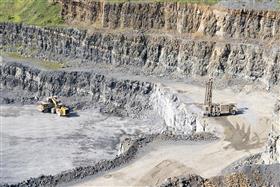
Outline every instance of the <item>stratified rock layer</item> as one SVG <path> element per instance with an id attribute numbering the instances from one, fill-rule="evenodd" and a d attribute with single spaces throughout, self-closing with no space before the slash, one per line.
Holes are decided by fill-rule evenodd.
<path id="1" fill-rule="evenodd" d="M 149 107 L 149 98 L 152 92 L 154 85 L 148 82 L 143 82 L 135 80 L 117 79 L 111 77 L 107 77 L 101 74 L 95 73 L 91 71 L 44 71 L 24 65 L 16 63 L 6 64 L 5 63 L 0 65 L 0 77 L 1 83 L 0 85 L 2 90 L 9 91 L 10 93 L 27 91 L 28 95 L 40 98 L 51 95 L 56 95 L 71 98 L 80 98 L 81 101 L 86 100 L 89 104 L 98 103 L 105 108 L 108 112 L 124 114 L 135 114 Z"/>
<path id="2" fill-rule="evenodd" d="M 274 116 L 274 122 L 272 125 L 272 129 L 269 135 L 268 141 L 265 152 L 263 153 L 262 158 L 266 164 L 280 163 L 280 98 L 279 96 L 278 100 L 275 105 Z"/>
<path id="3" fill-rule="evenodd" d="M 207 36 L 216 36 L 226 38 L 245 39 L 259 39 L 280 40 L 280 13 L 276 11 L 242 10 L 238 10 L 224 8 L 220 8 L 203 5 L 197 5 L 184 3 L 168 2 L 156 2 L 142 3 L 130 2 L 112 3 L 103 1 L 81 0 L 54 0 L 62 4 L 62 17 L 69 23 L 75 22 L 78 23 L 84 23 L 98 27 L 114 29 L 121 28 L 143 29 L 144 30 L 150 29 L 161 30 L 167 30 L 182 33 L 200 33 Z"/>
<path id="4" fill-rule="evenodd" d="M 16 92 L 20 94 L 19 98 L 10 98 L 12 94 L 4 98 L 0 97 L 4 101 L 20 102 L 21 99 L 36 101 L 36 98 L 42 98 L 51 95 L 56 95 L 68 98 L 72 103 L 76 101 L 79 103 L 86 102 L 87 105 L 97 105 L 106 112 L 124 115 L 137 116 L 141 112 L 150 109 L 154 110 L 165 122 L 166 126 L 170 128 L 178 134 L 191 134 L 196 132 L 197 128 L 196 116 L 189 107 L 179 101 L 177 94 L 163 87 L 162 85 L 151 82 L 135 80 L 131 80 L 124 78 L 117 78 L 96 73 L 92 71 L 45 71 L 25 65 L 9 62 L 0 64 L 0 91 L 11 93 Z M 27 98 L 21 98 L 25 96 L 23 93 L 27 93 Z"/>
<path id="5" fill-rule="evenodd" d="M 12 52 L 16 51 L 27 56 L 34 56 L 43 59 L 67 62 L 69 66 L 78 62 L 86 65 L 105 64 L 109 64 L 115 66 L 120 66 L 138 67 L 144 72 L 177 76 L 199 76 L 212 75 L 222 77 L 226 79 L 239 78 L 246 80 L 259 80 L 269 87 L 274 86 L 279 86 L 280 78 L 280 45 L 273 44 L 268 46 L 264 44 L 259 44 L 225 41 L 202 40 L 186 37 L 178 37 L 170 35 L 163 35 L 134 32 L 124 33 L 113 33 L 98 31 L 91 33 L 74 29 L 64 29 L 42 28 L 22 25 L 8 24 L 2 23 L 0 26 L 0 33 L 1 37 L 0 50 L 8 52 Z"/>

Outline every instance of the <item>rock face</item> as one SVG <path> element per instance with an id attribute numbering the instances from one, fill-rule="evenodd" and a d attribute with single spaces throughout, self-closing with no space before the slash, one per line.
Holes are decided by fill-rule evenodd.
<path id="1" fill-rule="evenodd" d="M 176 94 L 169 90 L 165 89 L 162 85 L 149 82 L 135 80 L 121 79 L 111 77 L 89 71 L 45 71 L 17 63 L 2 63 L 0 66 L 0 91 L 11 93 L 5 98 L 1 100 L 19 102 L 16 98 L 10 98 L 12 93 L 17 92 L 23 97 L 25 92 L 29 100 L 35 100 L 35 98 L 42 98 L 51 95 L 57 95 L 63 97 L 67 97 L 72 103 L 76 101 L 79 103 L 91 104 L 96 105 L 106 112 L 124 115 L 137 116 L 141 112 L 148 109 L 154 110 L 158 115 L 164 119 L 166 125 L 177 134 L 191 134 L 196 132 L 197 127 L 196 116 L 187 106 L 180 102 Z M 5 97 L 4 94 L 0 96 Z"/>
<path id="2" fill-rule="evenodd" d="M 274 123 L 272 127 L 272 130 L 269 135 L 268 141 L 265 152 L 263 154 L 263 159 L 266 164 L 280 163 L 280 98 L 278 98 L 278 100 L 276 104 L 275 103 L 275 108 L 274 113 L 275 111 L 274 118 Z"/>
<path id="3" fill-rule="evenodd" d="M 75 22 L 77 23 L 82 22 L 98 27 L 115 29 L 120 28 L 144 29 L 167 30 L 182 33 L 196 33 L 198 32 L 204 35 L 213 37 L 213 36 L 229 38 L 242 39 L 241 38 L 279 40 L 280 38 L 280 13 L 276 11 L 237 10 L 231 9 L 182 3 L 167 2 L 163 3 L 159 2 L 141 3 L 130 2 L 114 3 L 101 1 L 81 0 L 55 0 L 62 4 L 62 16 L 68 23 Z"/>
<path id="4" fill-rule="evenodd" d="M 55 0 L 62 5 L 62 16 L 68 24 L 79 23 L 88 27 L 90 31 L 86 31 L 75 29 L 42 28 L 30 26 L 0 23 L 0 50 L 5 51 L 15 51 L 28 56 L 33 56 L 43 59 L 68 62 L 69 65 L 80 63 L 94 66 L 100 64 L 118 66 L 128 66 L 132 69 L 139 68 L 145 73 L 161 74 L 179 77 L 190 77 L 212 75 L 227 79 L 259 80 L 269 87 L 280 87 L 280 12 L 268 11 L 237 10 L 180 3 L 110 3 L 102 1 L 80 0 Z"/>
<path id="5" fill-rule="evenodd" d="M 54 71 L 56 72 L 43 71 L 23 65 L 15 63 L 13 64 L 5 64 L 5 63 L 0 66 L 0 71 L 1 89 L 6 90 L 10 90 L 11 93 L 17 91 L 26 91 L 32 95 L 41 98 L 50 95 L 56 95 L 71 98 L 84 98 L 87 102 L 98 103 L 110 112 L 128 115 L 128 113 L 135 114 L 150 106 L 148 99 L 152 92 L 153 84 L 147 82 L 143 82 L 124 79 L 120 80 L 108 77 L 89 71 Z"/>
<path id="6" fill-rule="evenodd" d="M 265 47 L 259 44 L 229 43 L 220 42 L 195 40 L 190 38 L 178 38 L 153 34 L 137 33 L 126 34 L 122 33 L 115 34 L 97 31 L 92 34 L 74 29 L 52 29 L 1 23 L 0 28 L 1 39 L 0 48 L 4 51 L 15 51 L 28 56 L 33 56 L 45 59 L 57 61 L 69 61 L 69 63 L 76 61 L 92 65 L 97 64 L 110 64 L 116 66 L 120 65 L 124 66 L 129 65 L 133 67 L 139 67 L 146 71 L 151 71 L 155 74 L 164 73 L 172 74 L 178 76 L 203 76 L 209 74 L 222 77 L 235 78 L 241 78 L 249 80 L 253 80 L 258 79 L 271 86 L 279 85 L 280 67 L 280 58 L 279 45 Z"/>
<path id="7" fill-rule="evenodd" d="M 153 108 L 164 120 L 167 126 L 178 132 L 182 132 L 188 134 L 191 132 L 196 132 L 200 127 L 201 129 L 200 124 L 197 120 L 197 116 L 198 116 L 190 107 L 190 105 L 188 105 L 181 101 L 177 94 L 171 90 L 159 84 L 157 84 L 150 98 L 150 102 Z"/>

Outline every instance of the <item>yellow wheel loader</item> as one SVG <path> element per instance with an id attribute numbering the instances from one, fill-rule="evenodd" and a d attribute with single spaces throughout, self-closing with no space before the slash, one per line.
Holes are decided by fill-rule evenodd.
<path id="1" fill-rule="evenodd" d="M 56 108 L 56 113 L 60 116 L 69 116 L 69 108 L 65 106 L 58 106 L 60 107 Z"/>
<path id="2" fill-rule="evenodd" d="M 57 96 L 47 97 L 47 101 L 42 101 L 38 103 L 37 109 L 42 112 L 49 112 L 55 114 L 55 113 L 59 115 L 60 116 L 69 116 L 70 110 L 68 107 L 63 104 L 62 104 L 60 100 L 58 100 Z"/>
<path id="3" fill-rule="evenodd" d="M 40 103 L 39 101 L 37 108 L 40 112 L 44 112 L 45 113 L 50 112 L 51 107 L 49 103 L 42 101 Z"/>

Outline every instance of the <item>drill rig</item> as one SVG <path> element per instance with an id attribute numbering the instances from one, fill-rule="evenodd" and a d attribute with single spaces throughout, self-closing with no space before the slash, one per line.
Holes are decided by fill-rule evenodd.
<path id="1" fill-rule="evenodd" d="M 206 84 L 206 88 L 204 104 L 203 106 L 204 110 L 204 115 L 215 117 L 215 116 L 219 116 L 224 114 L 228 114 L 235 115 L 237 111 L 237 108 L 235 104 L 233 103 L 228 104 L 224 104 L 212 103 L 213 83 L 213 78 L 210 78 Z"/>

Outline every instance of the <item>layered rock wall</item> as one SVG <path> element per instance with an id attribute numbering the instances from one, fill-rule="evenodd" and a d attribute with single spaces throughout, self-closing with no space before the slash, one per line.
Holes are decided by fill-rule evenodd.
<path id="1" fill-rule="evenodd" d="M 196 132 L 200 127 L 197 126 L 201 124 L 197 121 L 197 118 L 198 114 L 191 110 L 189 106 L 180 100 L 180 99 L 176 93 L 168 88 L 166 88 L 160 84 L 157 84 L 150 98 L 150 102 L 153 107 L 153 108 L 164 120 L 167 126 L 171 128 L 171 130 L 179 132 L 182 132 L 186 134 L 190 134 L 192 132 Z"/>
<path id="2" fill-rule="evenodd" d="M 89 104 L 97 104 L 107 112 L 134 116 L 147 109 L 153 109 L 159 116 L 163 118 L 168 129 L 177 134 L 191 134 L 196 132 L 197 126 L 196 116 L 185 104 L 181 102 L 176 94 L 170 90 L 166 89 L 162 85 L 149 82 L 135 80 L 119 79 L 114 78 L 95 73 L 91 71 L 56 71 L 52 72 L 48 71 L 44 71 L 24 65 L 16 63 L 3 63 L 0 67 L 0 91 L 3 90 L 12 93 L 18 91 L 20 94 L 23 91 L 27 91 L 28 95 L 32 95 L 41 98 L 52 95 L 56 95 L 66 97 L 73 102 L 72 98 L 77 98 L 78 102 L 85 101 Z"/>
<path id="3" fill-rule="evenodd" d="M 104 28 L 108 28 L 112 29 L 123 28 L 141 29 L 145 30 L 149 29 L 166 30 L 182 33 L 200 33 L 207 36 L 215 36 L 227 38 L 243 39 L 241 38 L 279 40 L 280 38 L 280 13 L 276 11 L 244 10 L 236 9 L 219 8 L 211 6 L 171 2 L 158 2 L 140 3 L 132 2 L 112 3 L 104 1 L 80 0 L 55 0 L 62 4 L 62 17 L 69 23 L 74 22 L 79 23 L 83 22 Z"/>
<path id="4" fill-rule="evenodd" d="M 116 33 L 97 31 L 91 33 L 75 29 L 65 29 L 43 28 L 21 25 L 0 23 L 0 50 L 7 52 L 15 51 L 28 56 L 34 56 L 43 59 L 66 62 L 71 65 L 78 61 L 80 63 L 94 66 L 96 64 L 109 64 L 115 66 L 122 66 L 139 67 L 145 72 L 151 72 L 154 74 L 161 74 L 177 76 L 199 76 L 212 75 L 227 78 L 240 78 L 246 80 L 254 80 L 258 79 L 268 86 L 279 86 L 280 78 L 280 45 L 273 43 L 271 45 L 239 42 L 235 41 L 202 40 L 189 37 L 178 37 L 174 35 L 154 34 L 139 32 L 124 32 Z"/>
<path id="5" fill-rule="evenodd" d="M 83 98 L 87 98 L 88 102 L 96 102 L 106 107 L 108 112 L 123 113 L 123 112 L 133 114 L 143 110 L 150 106 L 148 99 L 152 92 L 153 87 L 153 83 L 123 79 L 121 80 L 104 76 L 93 72 L 79 71 L 56 71 L 54 72 L 44 71 L 19 64 L 2 64 L 0 70 L 1 89 L 6 90 L 10 90 L 10 92 L 17 91 L 27 91 L 33 95 L 35 95 L 40 98 L 51 95 L 65 96 L 71 98 L 78 97 Z"/>

